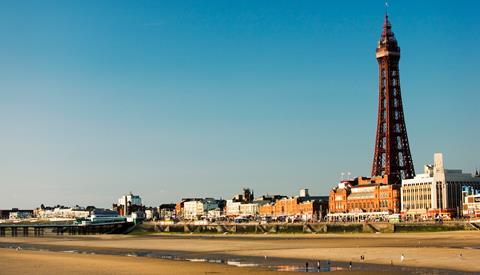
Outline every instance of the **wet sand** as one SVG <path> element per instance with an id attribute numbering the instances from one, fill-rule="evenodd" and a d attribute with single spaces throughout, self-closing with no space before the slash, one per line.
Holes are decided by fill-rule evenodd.
<path id="1" fill-rule="evenodd" d="M 202 263 L 195 263 L 179 261 L 173 261 L 157 259 L 127 257 L 121 256 L 97 255 L 72 254 L 56 252 L 46 252 L 22 250 L 18 251 L 11 249 L 0 249 L 0 274 L 110 274 L 173 274 L 179 275 L 198 274 L 254 274 L 267 275 L 280 273 L 256 268 L 239 268 L 216 264 Z M 280 274 L 289 274 L 289 272 L 285 273 Z"/>
<path id="2" fill-rule="evenodd" d="M 243 256 L 274 257 L 288 259 L 307 259 L 313 262 L 317 260 L 328 260 L 359 263 L 388 265 L 418 267 L 454 270 L 468 272 L 480 272 L 480 266 L 477 261 L 480 257 L 480 232 L 462 231 L 461 232 L 372 234 L 279 235 L 153 235 L 141 236 L 119 235 L 83 236 L 72 236 L 33 238 L 34 237 L 21 238 L 1 237 L 0 243 L 15 243 L 53 246 L 65 248 L 80 247 L 96 249 L 116 249 L 125 251 L 138 249 L 189 253 L 196 256 L 220 254 L 224 255 Z M 403 253 L 406 259 L 402 262 L 400 258 Z M 365 255 L 365 261 L 360 260 L 360 255 Z"/>

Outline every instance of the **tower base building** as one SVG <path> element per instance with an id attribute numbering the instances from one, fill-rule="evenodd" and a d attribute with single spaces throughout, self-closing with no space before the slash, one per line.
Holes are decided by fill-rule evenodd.
<path id="1" fill-rule="evenodd" d="M 353 221 L 361 216 L 367 219 L 374 218 L 378 216 L 382 216 L 400 213 L 400 185 L 392 183 L 388 176 L 367 178 L 361 176 L 352 180 L 346 180 L 339 183 L 337 187 L 333 188 L 330 193 L 329 202 L 329 217 L 333 220 L 339 217 L 344 221 Z"/>

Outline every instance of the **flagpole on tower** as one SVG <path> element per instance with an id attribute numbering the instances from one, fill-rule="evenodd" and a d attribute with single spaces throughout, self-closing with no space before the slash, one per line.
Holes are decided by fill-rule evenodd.
<path id="1" fill-rule="evenodd" d="M 385 0 L 385 13 L 388 17 L 388 9 L 389 7 L 388 0 Z"/>

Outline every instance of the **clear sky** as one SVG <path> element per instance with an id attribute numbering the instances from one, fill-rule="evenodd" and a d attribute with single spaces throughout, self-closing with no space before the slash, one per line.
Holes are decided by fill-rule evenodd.
<path id="1" fill-rule="evenodd" d="M 299 188 L 308 187 L 315 195 L 325 195 L 338 181 L 342 171 L 369 176 L 373 157 L 377 104 L 377 65 L 374 54 L 384 16 L 384 1 L 289 1 L 213 1 L 14 1 L 0 1 L 0 208 L 33 208 L 43 203 L 52 204 L 109 206 L 120 196 L 130 190 L 141 195 L 147 206 L 171 202 L 187 196 L 229 197 L 246 187 L 252 187 L 256 194 L 297 194 Z M 400 67 L 405 116 L 415 168 L 420 173 L 424 164 L 432 162 L 433 152 L 443 152 L 448 167 L 473 171 L 480 163 L 479 90 L 480 22 L 478 1 L 397 1 L 390 2 L 390 18 L 402 51 Z"/>

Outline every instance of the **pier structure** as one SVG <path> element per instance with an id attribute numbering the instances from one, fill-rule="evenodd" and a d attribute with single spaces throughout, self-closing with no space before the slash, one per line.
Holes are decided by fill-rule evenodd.
<path id="1" fill-rule="evenodd" d="M 32 236 L 36 237 L 45 235 L 46 232 L 56 235 L 62 235 L 66 234 L 71 235 L 80 235 L 103 234 L 122 234 L 130 232 L 137 224 L 133 222 L 110 222 L 112 223 L 83 224 L 63 223 L 65 224 L 49 223 L 8 224 L 0 224 L 0 237 L 10 236 L 14 237 L 21 236 L 25 237 Z"/>

